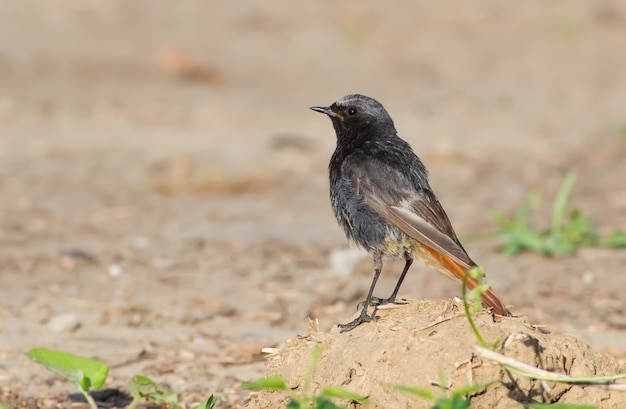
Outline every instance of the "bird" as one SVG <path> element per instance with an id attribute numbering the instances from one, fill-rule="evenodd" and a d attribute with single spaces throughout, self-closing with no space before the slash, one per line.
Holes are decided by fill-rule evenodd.
<path id="1" fill-rule="evenodd" d="M 325 114 L 331 119 L 336 135 L 336 146 L 329 163 L 330 198 L 333 212 L 347 238 L 372 256 L 374 268 L 374 275 L 360 314 L 351 322 L 339 325 L 341 332 L 347 332 L 364 323 L 376 320 L 376 307 L 388 303 L 403 304 L 396 299 L 403 281 L 414 260 L 419 260 L 449 277 L 463 280 L 466 271 L 477 265 L 469 256 L 459 240 L 446 213 L 430 186 L 428 170 L 409 144 L 398 136 L 393 120 L 382 104 L 373 98 L 358 94 L 351 94 L 341 98 L 329 106 L 311 106 L 312 110 Z M 391 295 L 386 300 L 372 296 L 386 258 L 404 258 L 405 265 Z M 510 315 L 501 299 L 488 287 L 481 295 L 482 302 L 496 314 L 506 316 Z M 472 289 L 478 285 L 478 280 L 468 275 L 466 280 L 467 288 Z M 367 309 L 374 305 L 374 311 L 370 316 Z"/>

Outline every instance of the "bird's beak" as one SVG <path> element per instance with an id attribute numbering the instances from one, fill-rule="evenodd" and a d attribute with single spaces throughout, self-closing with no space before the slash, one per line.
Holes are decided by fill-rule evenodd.
<path id="1" fill-rule="evenodd" d="M 331 117 L 331 118 L 335 118 L 341 120 L 342 122 L 345 118 L 341 115 L 335 112 L 329 107 L 312 106 L 314 107 L 310 107 L 310 109 L 318 112 L 323 113 Z"/>

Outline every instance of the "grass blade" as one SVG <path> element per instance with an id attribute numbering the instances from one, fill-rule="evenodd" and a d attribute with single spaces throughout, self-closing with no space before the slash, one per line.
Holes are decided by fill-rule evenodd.
<path id="1" fill-rule="evenodd" d="M 330 397 L 346 399 L 362 403 L 366 401 L 368 397 L 362 396 L 342 388 L 335 386 L 330 386 L 322 391 L 321 396 L 326 397 Z"/>
<path id="2" fill-rule="evenodd" d="M 252 382 L 246 383 L 241 386 L 242 389 L 251 390 L 273 389 L 276 390 L 290 391 L 290 388 L 286 384 L 282 377 L 269 377 L 267 378 L 259 379 Z"/>
<path id="3" fill-rule="evenodd" d="M 327 399 L 322 396 L 316 396 L 314 400 L 314 409 L 345 409 L 338 406 L 331 401 Z M 307 407 L 302 407 L 302 409 L 308 409 L 308 405 Z"/>
<path id="4" fill-rule="evenodd" d="M 463 396 L 476 393 L 480 393 L 486 390 L 491 384 L 476 384 L 463 386 L 457 388 L 452 391 L 452 397 L 455 398 L 463 397 Z"/>
<path id="5" fill-rule="evenodd" d="M 399 391 L 408 393 L 427 399 L 432 399 L 434 398 L 434 394 L 430 389 L 414 387 L 399 385 L 392 385 L 394 389 L 398 390 Z"/>
<path id="6" fill-rule="evenodd" d="M 213 409 L 218 400 L 219 399 L 212 394 L 211 394 L 209 398 L 201 403 L 197 406 L 196 405 L 195 409 Z"/>
<path id="7" fill-rule="evenodd" d="M 551 230 L 553 238 L 558 241 L 563 227 L 566 211 L 571 192 L 576 181 L 576 174 L 573 172 L 569 172 L 561 186 L 558 193 L 554 204 L 553 211 L 552 229 Z"/>

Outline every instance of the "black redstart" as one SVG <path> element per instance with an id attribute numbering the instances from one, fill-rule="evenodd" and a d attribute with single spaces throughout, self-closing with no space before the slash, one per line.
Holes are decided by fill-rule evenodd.
<path id="1" fill-rule="evenodd" d="M 372 255 L 375 269 L 374 277 L 360 315 L 350 323 L 340 324 L 341 332 L 349 331 L 362 323 L 374 320 L 376 311 L 368 316 L 368 306 L 396 302 L 396 297 L 403 280 L 414 259 L 418 259 L 449 277 L 462 280 L 467 270 L 476 265 L 468 255 L 458 239 L 446 214 L 429 185 L 427 169 L 406 141 L 398 137 L 393 121 L 387 111 L 378 101 L 366 96 L 356 94 L 343 97 L 329 107 L 312 107 L 310 109 L 329 115 L 336 133 L 337 143 L 329 164 L 330 194 L 333 212 L 348 238 Z M 406 263 L 393 292 L 389 298 L 383 300 L 371 297 L 383 265 L 383 257 L 403 257 Z M 494 292 L 489 289 L 481 294 L 482 302 L 498 315 L 509 316 L 508 310 Z M 475 279 L 468 277 L 467 284 L 470 290 L 478 285 Z"/>

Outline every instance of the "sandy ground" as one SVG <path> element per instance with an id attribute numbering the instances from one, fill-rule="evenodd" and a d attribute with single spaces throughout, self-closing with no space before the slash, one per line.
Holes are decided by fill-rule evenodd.
<path id="1" fill-rule="evenodd" d="M 575 385 L 531 379 L 492 363 L 497 359 L 506 359 L 555 373 L 577 376 L 582 374 L 613 375 L 624 370 L 617 359 L 609 354 L 593 351 L 578 338 L 528 325 L 523 318 L 494 316 L 483 311 L 473 314 L 473 323 L 487 344 L 499 340 L 496 350 L 477 348 L 477 337 L 471 330 L 460 300 L 409 300 L 403 305 L 384 305 L 376 311 L 378 319 L 375 327 L 360 326 L 343 335 L 337 326 L 326 332 L 319 331 L 312 320 L 309 334 L 287 341 L 286 347 L 271 352 L 267 357 L 268 376 L 281 376 L 295 396 L 319 394 L 328 387 L 338 385 L 369 400 L 362 406 L 344 400 L 339 403 L 351 408 L 392 409 L 427 409 L 445 407 L 445 403 L 433 406 L 433 399 L 397 390 L 397 385 L 430 389 L 435 397 L 448 397 L 468 385 L 489 385 L 482 390 L 469 393 L 471 409 L 520 409 L 523 403 L 573 403 L 593 402 L 600 409 L 622 409 L 624 405 L 624 391 L 612 391 L 597 385 Z M 269 409 L 285 407 L 290 398 L 282 391 L 261 390 L 251 395 L 249 409 Z M 315 347 L 320 351 L 313 371 L 308 370 Z"/>
<path id="2" fill-rule="evenodd" d="M 492 236 L 494 210 L 511 214 L 531 192 L 542 194 L 546 207 L 533 216 L 538 227 L 549 225 L 549 205 L 565 175 L 571 170 L 579 175 L 572 200 L 575 206 L 598 222 L 601 235 L 626 226 L 626 109 L 626 4 L 617 0 L 503 3 L 496 1 L 436 3 L 401 1 L 391 7 L 378 1 L 252 2 L 200 2 L 65 0 L 41 2 L 36 7 L 19 0 L 0 1 L 0 353 L 0 387 L 5 401 L 69 407 L 64 394 L 73 389 L 22 355 L 33 346 L 61 349 L 107 361 L 112 367 L 107 387 L 122 387 L 137 372 L 171 386 L 187 407 L 213 393 L 222 397 L 220 408 L 244 406 L 248 395 L 235 387 L 266 373 L 260 347 L 283 345 L 286 339 L 307 332 L 306 316 L 316 317 L 324 330 L 350 317 L 372 278 L 369 258 L 353 256 L 329 209 L 326 168 L 335 141 L 329 121 L 306 108 L 330 103 L 347 93 L 359 92 L 379 99 L 391 112 L 401 136 L 408 140 L 430 169 L 432 184 L 471 256 L 487 268 L 489 281 L 504 301 L 531 322 L 581 337 L 596 350 L 609 352 L 623 360 L 626 355 L 626 251 L 587 248 L 574 257 L 545 258 L 529 254 L 507 259 Z M 405 282 L 402 295 L 412 298 L 446 298 L 459 294 L 459 285 L 417 264 Z M 389 263 L 377 290 L 383 296 L 393 287 L 402 264 Z"/>

